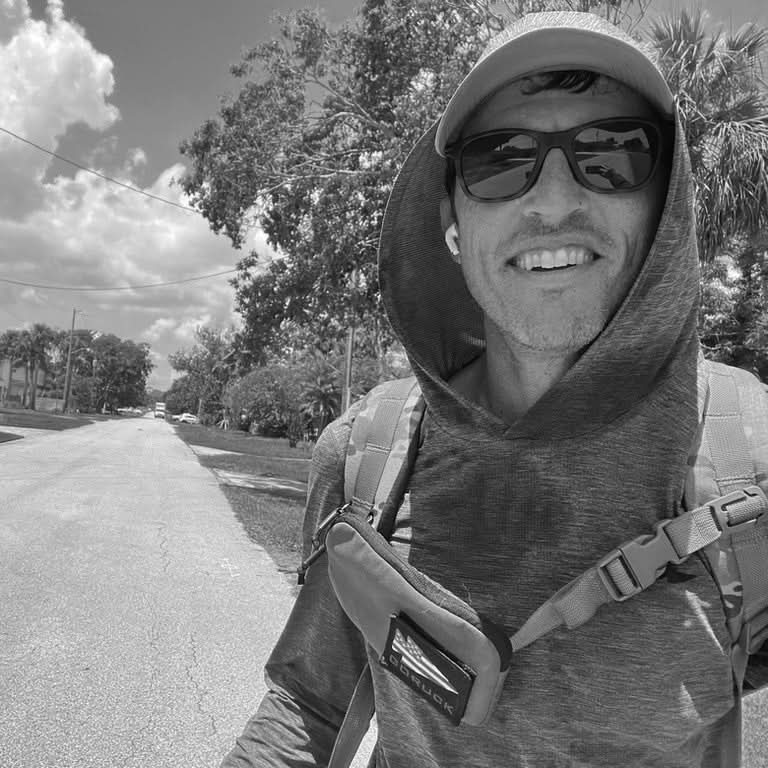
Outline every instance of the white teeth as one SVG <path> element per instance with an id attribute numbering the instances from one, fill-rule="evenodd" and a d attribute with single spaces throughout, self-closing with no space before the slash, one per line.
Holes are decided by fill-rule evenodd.
<path id="1" fill-rule="evenodd" d="M 535 268 L 550 269 L 572 265 L 579 265 L 591 262 L 595 259 L 594 253 L 585 248 L 578 246 L 562 247 L 555 250 L 544 250 L 546 249 L 528 251 L 516 257 L 514 263 L 518 267 L 530 272 Z"/>

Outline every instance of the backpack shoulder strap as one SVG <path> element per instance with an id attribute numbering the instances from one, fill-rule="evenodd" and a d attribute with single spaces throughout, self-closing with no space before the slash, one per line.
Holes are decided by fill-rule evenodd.
<path id="1" fill-rule="evenodd" d="M 381 530 L 381 523 L 386 524 L 400 505 L 417 452 L 419 429 L 424 411 L 424 401 L 415 376 L 384 383 L 373 389 L 366 397 L 353 423 L 347 450 L 345 466 L 345 500 L 358 510 L 372 516 L 374 526 Z"/>
<path id="2" fill-rule="evenodd" d="M 347 503 L 370 517 L 372 525 L 388 538 L 391 533 L 397 511 L 406 488 L 418 447 L 419 429 L 424 412 L 424 401 L 415 377 L 385 382 L 373 389 L 365 398 L 354 420 L 349 440 L 345 465 L 345 498 Z M 369 727 L 375 708 L 371 668 L 366 664 L 356 686 L 339 730 L 327 768 L 348 768 L 352 761 Z"/>
<path id="3" fill-rule="evenodd" d="M 685 490 L 685 502 L 689 509 L 750 485 L 768 489 L 768 400 L 763 385 L 748 372 L 719 363 L 704 360 L 700 363 L 699 390 L 700 428 L 697 442 L 693 448 Z M 704 549 L 703 553 L 720 590 L 732 643 L 732 662 L 737 682 L 741 685 L 746 676 L 748 683 L 755 683 L 746 672 L 750 654 L 755 654 L 768 639 L 768 515 L 763 515 L 753 526 L 722 537 Z M 768 683 L 767 676 L 760 684 Z"/>

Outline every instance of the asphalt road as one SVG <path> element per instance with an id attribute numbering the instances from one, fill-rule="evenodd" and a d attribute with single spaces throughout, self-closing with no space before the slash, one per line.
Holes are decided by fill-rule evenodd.
<path id="1" fill-rule="evenodd" d="M 216 767 L 263 695 L 262 667 L 292 604 L 294 588 L 263 550 L 248 540 L 212 475 L 166 423 L 146 418 L 97 423 L 77 430 L 37 434 L 0 445 L 0 766 L 4 768 Z"/>
<path id="2" fill-rule="evenodd" d="M 171 768 L 216 768 L 264 692 L 261 670 L 295 597 L 292 581 L 278 572 L 268 555 L 246 537 L 212 475 L 164 421 L 128 418 L 55 433 L 28 433 L 28 437 L 0 445 L 0 768 Z M 768 768 L 768 693 L 748 697 L 744 712 L 744 768 Z M 370 736 L 353 768 L 364 768 L 371 741 Z"/>

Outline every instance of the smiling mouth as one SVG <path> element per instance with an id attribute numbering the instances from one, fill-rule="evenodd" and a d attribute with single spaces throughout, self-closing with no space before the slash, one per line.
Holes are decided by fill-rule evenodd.
<path id="1" fill-rule="evenodd" d="M 530 250 L 520 254 L 509 262 L 513 266 L 528 272 L 545 272 L 560 271 L 579 266 L 589 264 L 600 257 L 592 251 L 582 246 L 567 246 L 552 250 L 546 249 L 540 249 Z"/>

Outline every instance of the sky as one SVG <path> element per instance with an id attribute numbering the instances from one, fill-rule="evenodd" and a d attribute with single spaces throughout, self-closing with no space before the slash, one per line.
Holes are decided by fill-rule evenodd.
<path id="1" fill-rule="evenodd" d="M 270 0 L 0 0 L 0 127 L 102 174 L 184 206 L 189 202 L 174 181 L 182 176 L 189 162 L 178 151 L 179 143 L 217 113 L 221 97 L 239 87 L 228 69 L 246 49 L 277 33 L 269 19 L 275 11 L 319 5 L 295 0 L 289 3 Z M 0 131 L 0 329 L 28 327 L 37 321 L 68 330 L 76 308 L 76 326 L 150 344 L 155 367 L 148 384 L 166 390 L 174 374 L 167 360 L 170 353 L 193 346 L 195 329 L 202 324 L 222 328 L 238 323 L 230 274 L 180 285 L 117 291 L 64 291 L 50 287 L 121 287 L 173 281 L 234 269 L 239 259 L 253 248 L 268 258 L 270 251 L 263 233 L 252 229 L 242 251 L 235 251 L 225 237 L 213 234 L 203 216 L 127 190 L 65 163 Z M 705 5 L 713 20 L 737 27 L 748 20 L 768 26 L 768 4 L 763 0 L 711 0 Z M 354 15 L 359 0 L 324 0 L 319 4 L 332 24 Z M 675 0 L 653 0 L 650 14 L 687 6 Z"/>

